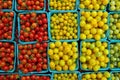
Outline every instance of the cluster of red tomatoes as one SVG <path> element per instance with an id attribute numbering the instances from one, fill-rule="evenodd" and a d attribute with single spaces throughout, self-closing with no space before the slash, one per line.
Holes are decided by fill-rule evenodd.
<path id="1" fill-rule="evenodd" d="M 33 75 L 29 76 L 23 76 L 22 75 L 21 80 L 50 80 L 50 77 L 48 76 L 42 76 Z"/>
<path id="2" fill-rule="evenodd" d="M 0 70 L 9 71 L 7 70 L 12 70 L 14 67 L 14 44 L 6 42 L 0 42 Z"/>
<path id="3" fill-rule="evenodd" d="M 12 9 L 12 2 L 13 4 L 12 0 L 0 0 L 0 9 Z"/>
<path id="4" fill-rule="evenodd" d="M 33 13 L 25 14 L 20 14 L 19 18 L 20 16 L 20 28 L 21 26 L 20 33 L 20 40 L 23 41 L 27 42 L 32 41 L 36 41 L 36 40 L 40 42 L 45 41 L 49 40 L 48 39 L 48 33 L 47 29 L 48 27 L 47 23 L 48 23 L 47 19 L 47 15 L 44 13 L 36 14 L 38 13 L 32 12 Z"/>
<path id="5" fill-rule="evenodd" d="M 31 44 L 23 45 L 19 45 L 18 49 L 19 47 L 19 61 L 20 61 L 19 65 L 19 69 L 24 73 L 32 72 L 36 71 L 39 72 L 43 70 L 46 70 L 47 68 L 47 61 L 48 63 L 47 56 L 47 48 L 48 44 L 46 42 L 42 43 Z"/>
<path id="6" fill-rule="evenodd" d="M 17 74 L 11 74 L 7 75 L 6 73 L 6 75 L 2 74 L 1 76 L 0 74 L 0 80 L 19 80 L 19 75 Z"/>
<path id="7" fill-rule="evenodd" d="M 14 12 L 6 12 L 0 11 L 0 39 L 4 39 L 11 40 L 12 39 L 12 35 L 13 23 L 14 16 Z"/>
<path id="8" fill-rule="evenodd" d="M 19 10 L 40 10 L 44 8 L 44 0 L 17 0 L 17 5 L 18 3 L 17 8 Z"/>

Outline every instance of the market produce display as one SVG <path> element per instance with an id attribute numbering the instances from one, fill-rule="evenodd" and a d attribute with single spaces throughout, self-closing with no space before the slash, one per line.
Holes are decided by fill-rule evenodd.
<path id="1" fill-rule="evenodd" d="M 80 2 L 80 6 L 79 4 L 80 9 L 93 10 L 105 10 L 107 5 L 109 2 L 109 0 L 79 0 Z M 115 0 L 111 0 L 113 1 Z"/>
<path id="2" fill-rule="evenodd" d="M 120 49 L 119 46 L 120 48 L 120 43 L 116 42 L 117 43 L 111 43 L 110 46 L 110 60 L 111 64 L 110 65 L 111 69 L 116 68 L 120 68 L 120 58 L 119 53 Z"/>
<path id="3" fill-rule="evenodd" d="M 112 72 L 111 77 L 112 77 L 111 80 L 119 80 L 120 78 L 120 72 L 115 71 L 117 72 Z"/>
<path id="4" fill-rule="evenodd" d="M 48 55 L 49 53 L 50 63 L 49 63 L 51 71 L 55 70 L 58 71 L 68 71 L 68 70 L 72 71 L 76 70 L 76 68 L 78 65 L 77 66 L 78 62 L 77 64 L 78 52 L 78 46 L 77 42 L 67 43 L 69 42 L 63 42 L 58 41 L 54 42 L 50 42 L 49 46 Z"/>
<path id="5" fill-rule="evenodd" d="M 119 80 L 120 78 L 120 55 L 119 57 L 120 47 L 120 0 L 0 0 L 0 80 Z"/>
<path id="6" fill-rule="evenodd" d="M 95 42 L 86 42 L 82 41 L 80 45 L 81 45 L 80 61 L 82 63 L 80 65 L 83 70 L 88 70 L 86 69 L 90 70 L 97 71 L 101 69 L 102 68 L 103 69 L 108 67 L 109 58 L 108 54 L 109 55 L 108 47 L 108 43 L 106 42 L 97 41 Z"/>
<path id="7" fill-rule="evenodd" d="M 15 15 L 14 17 L 15 13 L 13 11 L 9 12 L 11 11 L 0 11 L 0 40 L 12 40 L 13 38 L 14 22 L 15 20 L 14 21 Z"/>
<path id="8" fill-rule="evenodd" d="M 120 14 L 116 13 L 111 13 L 110 16 L 110 33 L 109 38 L 115 40 L 119 40 L 120 38 L 120 32 L 119 34 L 120 30 Z"/>
<path id="9" fill-rule="evenodd" d="M 110 9 L 112 11 L 120 11 L 120 1 L 118 0 L 110 0 L 109 10 Z"/>
<path id="10" fill-rule="evenodd" d="M 100 72 L 96 73 L 92 72 L 89 72 L 86 74 L 83 73 L 82 75 L 82 79 L 80 80 L 95 80 L 93 79 L 98 80 L 109 80 L 111 76 L 110 77 L 110 73 L 106 71 L 107 72 Z"/>
<path id="11" fill-rule="evenodd" d="M 21 25 L 19 25 L 20 33 L 19 32 L 20 36 L 19 36 L 21 41 L 23 42 L 27 42 L 38 41 L 40 42 L 49 40 L 48 39 L 48 28 L 47 30 L 48 26 L 47 24 L 48 22 L 46 13 L 40 13 L 30 12 L 32 13 L 20 14 L 19 16 L 20 20 L 21 21 L 17 23 Z"/>
<path id="12" fill-rule="evenodd" d="M 88 11 L 83 11 L 81 12 L 80 23 L 80 29 L 81 27 L 80 32 L 80 39 L 85 40 L 86 39 L 90 40 L 91 39 L 99 40 L 105 38 L 106 36 L 107 38 L 106 33 L 108 29 L 108 24 L 107 23 L 108 19 L 107 21 L 108 16 L 108 12 L 104 11 L 106 12 L 98 11 L 90 11 L 92 12 Z"/>
<path id="13" fill-rule="evenodd" d="M 0 71 L 2 72 L 6 71 L 4 72 L 13 72 L 15 67 L 14 64 L 15 66 L 15 53 L 16 55 L 15 51 L 15 47 L 14 49 L 15 45 L 13 42 L 7 42 L 3 41 L 5 42 L 0 41 L 0 64 L 1 62 L 0 67 Z"/>
<path id="14" fill-rule="evenodd" d="M 50 28 L 50 32 L 52 40 L 68 40 L 75 39 L 75 41 L 78 37 L 78 23 L 77 19 L 78 15 L 75 11 L 74 13 L 72 12 L 69 12 L 65 13 L 55 13 L 51 14 Z"/>
<path id="15" fill-rule="evenodd" d="M 31 44 L 19 45 L 18 48 L 19 52 L 18 50 L 19 65 L 18 66 L 20 70 L 24 73 L 35 72 L 40 72 L 46 70 L 47 70 L 48 67 L 47 62 L 48 64 L 47 55 L 47 45 L 49 45 L 45 42 L 46 43 L 41 43 Z"/>

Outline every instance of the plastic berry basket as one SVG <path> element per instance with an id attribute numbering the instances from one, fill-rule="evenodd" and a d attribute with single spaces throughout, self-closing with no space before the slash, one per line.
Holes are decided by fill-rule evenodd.
<path id="1" fill-rule="evenodd" d="M 63 69 L 62 71 L 52 70 L 50 67 L 50 56 L 48 54 L 48 68 L 50 72 L 55 72 L 53 73 L 62 72 L 60 73 L 65 72 L 73 72 L 69 70 L 64 71 Z M 74 71 L 77 71 L 79 67 L 79 63 L 78 59 L 80 58 L 77 58 L 76 61 L 76 67 Z M 49 42 L 48 45 L 47 52 L 49 49 L 49 47 L 51 42 Z M 70 41 L 62 41 L 60 42 L 65 42 L 72 43 Z M 77 45 L 77 50 L 78 48 L 78 43 Z M 78 54 L 79 56 L 79 52 L 78 50 Z"/>
<path id="2" fill-rule="evenodd" d="M 120 43 L 120 41 L 110 41 L 110 44 Z M 114 67 L 116 68 L 112 68 L 112 70 L 110 67 L 111 70 L 116 71 L 120 70 L 120 68 Z M 111 49 L 109 45 L 109 47 L 109 52 Z M 111 55 L 110 56 L 111 58 Z"/>
<path id="3" fill-rule="evenodd" d="M 54 80 L 54 74 L 67 74 L 65 73 L 69 74 L 72 73 L 70 74 L 75 74 L 73 73 L 77 74 L 78 78 L 78 80 L 82 80 L 80 79 L 81 73 L 77 71 L 67 71 L 69 72 L 66 71 L 64 72 L 54 72 L 53 71 L 51 80 Z"/>
<path id="4" fill-rule="evenodd" d="M 13 3 L 17 0 L 12 0 L 12 8 L 10 9 L 0 9 L 3 10 L 9 11 L 14 10 L 15 3 Z"/>
<path id="5" fill-rule="evenodd" d="M 4 12 L 13 12 L 14 14 L 13 22 L 12 27 L 12 36 L 11 34 L 12 38 L 10 40 L 8 39 L 1 39 L 0 42 L 1 40 L 8 41 L 13 41 L 15 37 L 14 33 L 15 35 L 15 26 L 17 26 L 13 23 L 16 23 L 16 13 L 14 11 L 8 10 L 1 10 Z"/>
<path id="6" fill-rule="evenodd" d="M 6 73 L 11 73 L 15 71 L 16 67 L 16 42 L 12 41 L 8 41 L 2 40 L 0 42 L 6 42 L 14 44 L 14 66 L 12 70 L 4 71 L 5 70 L 0 70 L 1 73 L 4 73 L 8 72 Z"/>
<path id="7" fill-rule="evenodd" d="M 103 9 L 96 10 L 92 9 L 92 10 L 86 8 L 84 9 L 80 8 L 80 6 L 81 0 L 78 0 L 78 5 L 77 3 L 78 7 L 76 7 L 80 10 L 84 10 L 93 11 L 106 11 L 108 4 L 106 5 L 105 9 L 101 10 Z"/>
<path id="8" fill-rule="evenodd" d="M 108 18 L 109 22 L 108 24 L 109 24 L 110 27 L 110 15 L 117 14 L 119 14 L 120 16 L 120 12 L 110 12 L 109 15 L 109 20 Z M 108 35 L 108 39 L 111 41 L 120 41 L 120 39 L 113 39 L 109 38 L 110 33 L 110 29 L 109 27 Z"/>
<path id="9" fill-rule="evenodd" d="M 37 72 L 38 71 L 28 72 L 27 74 L 37 74 L 37 73 L 45 73 L 48 72 L 48 68 L 46 70 L 42 70 L 43 71 Z M 19 49 L 18 48 L 19 45 L 27 45 L 28 43 L 24 43 L 24 44 L 19 44 L 17 45 L 17 57 L 19 56 Z M 20 69 L 18 71 L 20 73 L 20 75 L 22 75 L 25 74 Z M 17 58 L 17 65 L 19 65 L 20 63 L 19 59 Z M 29 44 L 35 44 L 35 43 L 29 43 Z M 48 60 L 48 57 L 47 57 L 47 60 Z M 49 64 L 47 63 L 47 65 Z M 47 55 L 48 56 L 48 55 Z"/>
<path id="10" fill-rule="evenodd" d="M 33 74 L 21 74 L 20 77 L 27 76 L 35 75 L 38 76 L 45 76 L 50 77 L 50 80 L 53 80 L 51 78 L 51 74 L 35 74 L 31 73 Z"/>
<path id="11" fill-rule="evenodd" d="M 120 73 L 120 71 L 111 71 L 111 80 L 112 80 L 112 74 L 116 73 Z"/>
<path id="12" fill-rule="evenodd" d="M 48 0 L 48 10 L 50 11 L 77 11 L 77 5 L 79 4 L 77 4 L 79 0 L 76 0 L 76 1 L 75 5 L 74 10 L 57 10 L 53 9 L 53 10 L 50 8 L 50 0 Z"/>
<path id="13" fill-rule="evenodd" d="M 110 7 L 111 7 L 110 2 L 112 0 L 109 0 L 108 9 L 110 12 L 120 12 L 120 10 L 111 10 Z"/>
<path id="14" fill-rule="evenodd" d="M 111 71 L 111 77 L 112 75 L 112 74 L 117 73 L 119 73 L 120 75 L 120 71 Z M 112 76 L 111 79 L 112 80 Z M 116 80 L 117 80 L 117 79 L 116 78 Z"/>
<path id="15" fill-rule="evenodd" d="M 18 20 L 18 36 L 20 36 L 20 30 L 21 30 L 21 26 L 20 26 L 20 19 L 19 16 L 17 17 L 17 20 Z M 21 44 L 30 44 L 30 43 L 36 43 L 37 41 L 29 41 L 29 42 L 26 42 L 19 39 L 19 43 L 21 43 Z M 47 17 L 47 19 L 50 19 L 48 18 L 48 13 L 43 11 L 36 12 L 37 14 L 42 14 L 42 13 L 45 13 Z M 23 12 L 18 14 L 18 15 L 20 15 L 20 14 L 28 14 L 28 13 L 31 13 L 35 11 L 30 11 L 30 12 Z M 43 41 L 43 42 L 48 42 L 49 40 L 46 41 Z M 48 29 L 47 29 L 47 32 L 48 32 Z M 48 24 L 47 24 L 48 25 Z M 48 34 L 49 35 L 49 34 Z M 49 36 L 48 37 L 49 37 Z"/>
<path id="16" fill-rule="evenodd" d="M 83 40 L 85 41 L 81 41 L 80 44 L 80 57 L 82 54 L 81 50 L 82 48 L 82 42 L 95 42 L 95 41 Z M 108 70 L 110 66 L 110 62 L 109 61 L 106 68 L 100 68 L 99 71 L 101 71 Z M 82 67 L 82 63 L 80 61 L 80 65 L 79 65 L 81 70 L 86 71 L 92 71 L 94 70 L 87 69 L 83 69 Z M 108 44 L 108 51 L 109 49 L 110 44 L 109 41 L 105 40 L 101 40 L 101 42 L 107 42 Z M 108 54 L 109 59 L 110 58 L 110 54 Z"/>
<path id="17" fill-rule="evenodd" d="M 46 7 L 46 0 L 44 0 L 44 8 L 40 10 L 18 10 L 17 7 L 18 3 L 17 5 L 17 0 L 15 0 L 15 11 L 19 12 L 23 12 L 34 11 L 39 11 L 37 12 L 41 11 L 45 11 Z"/>
<path id="18" fill-rule="evenodd" d="M 105 38 L 101 38 L 100 40 L 104 41 L 105 39 L 106 41 L 109 34 L 109 28 L 105 33 Z M 96 10 L 89 10 L 91 11 L 87 10 L 81 10 L 79 14 L 81 18 L 81 12 L 83 11 L 88 12 L 92 12 Z M 86 40 L 93 41 L 97 41 L 93 38 L 91 39 L 85 39 L 86 42 Z M 108 16 L 107 20 L 108 20 L 106 24 L 109 25 L 109 16 Z M 99 10 L 95 11 L 97 12 L 101 11 Z M 79 20 L 79 24 L 80 22 L 82 20 Z M 107 11 L 103 11 L 101 12 L 105 12 Z M 107 14 L 109 15 L 109 13 Z M 81 34 L 81 31 L 80 32 Z M 80 39 L 81 41 L 81 38 Z"/>
<path id="19" fill-rule="evenodd" d="M 78 17 L 77 15 L 77 23 L 78 25 L 77 30 L 78 28 L 77 37 L 79 38 L 75 39 L 67 40 L 68 39 L 62 40 L 62 39 L 58 41 L 65 41 L 69 42 L 67 41 L 78 41 L 79 39 L 80 33 L 79 20 L 79 16 L 78 12 L 74 11 L 67 11 L 69 12 L 65 11 L 51 11 L 53 12 L 49 12 L 48 16 L 49 14 L 48 21 L 48 27 L 49 25 L 48 29 L 49 39 L 52 41 L 57 41 L 57 40 L 52 39 L 52 36 L 50 31 L 51 31 L 50 23 L 51 23 L 50 19 L 53 14 L 64 13 L 69 13 L 67 12 L 73 13 L 77 13 Z"/>
<path id="20" fill-rule="evenodd" d="M 82 80 L 82 76 L 86 74 L 99 73 L 97 72 L 85 72 L 81 73 L 81 75 L 80 80 Z M 102 72 L 102 73 L 106 71 L 100 71 L 98 72 Z M 108 80 L 111 80 L 111 76 L 109 79 L 108 77 Z M 111 73 L 109 74 L 111 75 Z"/>

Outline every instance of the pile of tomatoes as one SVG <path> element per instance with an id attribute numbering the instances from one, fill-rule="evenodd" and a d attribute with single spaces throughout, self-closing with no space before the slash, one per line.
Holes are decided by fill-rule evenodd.
<path id="1" fill-rule="evenodd" d="M 13 0 L 0 0 L 0 9 L 12 9 Z"/>
<path id="2" fill-rule="evenodd" d="M 23 73 L 34 72 L 41 72 L 42 70 L 46 70 L 48 67 L 47 62 L 48 64 L 47 55 L 47 48 L 48 44 L 45 42 L 43 43 L 30 44 L 24 45 L 20 45 L 18 46 L 19 52 L 19 56 L 18 56 L 20 63 L 19 64 L 19 68 Z"/>
<path id="3" fill-rule="evenodd" d="M 5 42 L 0 42 L 0 70 L 7 71 L 12 70 L 14 67 L 14 56 L 15 58 L 14 51 L 15 53 L 14 48 L 14 44 L 13 43 Z"/>
<path id="4" fill-rule="evenodd" d="M 47 15 L 44 13 L 40 13 L 38 14 L 34 12 L 30 13 L 24 14 L 20 14 L 19 18 L 20 16 L 20 29 L 21 27 L 20 34 L 20 40 L 25 42 L 36 41 L 36 40 L 40 42 L 45 41 L 49 40 L 48 39 L 48 33 L 47 29 L 48 27 L 47 23 L 48 23 L 47 19 Z"/>
<path id="5" fill-rule="evenodd" d="M 14 16 L 14 12 L 6 12 L 0 11 L 0 40 L 7 39 L 7 40 L 11 40 L 12 39 L 12 35 L 13 23 Z"/>
<path id="6" fill-rule="evenodd" d="M 17 0 L 17 9 L 20 10 L 40 10 L 44 8 L 44 0 Z"/>
<path id="7" fill-rule="evenodd" d="M 0 73 L 0 80 L 18 80 L 19 79 L 19 75 L 17 74 L 8 74 L 10 75 L 6 74 L 2 74 L 2 76 Z"/>

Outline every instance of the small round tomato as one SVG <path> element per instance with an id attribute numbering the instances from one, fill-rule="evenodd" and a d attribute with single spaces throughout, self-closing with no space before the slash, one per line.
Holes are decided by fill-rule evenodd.
<path id="1" fill-rule="evenodd" d="M 46 41 L 48 40 L 48 36 L 44 36 L 43 40 Z"/>
<path id="2" fill-rule="evenodd" d="M 47 23 L 47 19 L 46 18 L 42 18 L 44 19 L 42 20 L 45 25 Z"/>
<path id="3" fill-rule="evenodd" d="M 28 69 L 24 69 L 23 71 L 24 73 L 28 73 Z"/>
<path id="4" fill-rule="evenodd" d="M 5 52 L 2 52 L 1 55 L 1 57 L 5 57 Z"/>
<path id="5" fill-rule="evenodd" d="M 21 60 L 23 59 L 23 56 L 20 54 L 18 58 Z"/>
<path id="6" fill-rule="evenodd" d="M 38 58 L 42 57 L 41 56 L 41 54 L 37 53 L 36 56 Z"/>
<path id="7" fill-rule="evenodd" d="M 31 6 L 31 1 L 28 1 L 26 2 L 27 6 Z"/>
<path id="8" fill-rule="evenodd" d="M 24 58 L 21 62 L 23 63 L 21 64 L 26 64 L 27 62 L 26 58 L 25 60 Z"/>
<path id="9" fill-rule="evenodd" d="M 46 18 L 46 14 L 41 14 L 42 18 Z"/>
<path id="10" fill-rule="evenodd" d="M 45 69 L 47 69 L 47 64 L 43 64 L 42 68 Z"/>
<path id="11" fill-rule="evenodd" d="M 43 43 L 43 47 L 45 48 L 49 45 L 46 43 L 47 42 Z"/>
<path id="12" fill-rule="evenodd" d="M 4 65 L 3 70 L 8 71 L 9 69 L 9 67 L 8 66 L 5 66 Z"/>
<path id="13" fill-rule="evenodd" d="M 47 57 L 47 53 L 45 51 L 42 55 L 43 57 Z"/>
<path id="14" fill-rule="evenodd" d="M 10 12 L 10 16 L 13 17 L 14 17 L 14 13 L 12 12 Z"/>
<path id="15" fill-rule="evenodd" d="M 40 43 L 36 43 L 36 48 L 39 48 L 40 47 Z"/>
<path id="16" fill-rule="evenodd" d="M 44 7 L 44 3 L 40 3 L 40 7 Z"/>
<path id="17" fill-rule="evenodd" d="M 47 59 L 44 58 L 43 61 L 45 63 L 47 63 Z"/>

